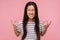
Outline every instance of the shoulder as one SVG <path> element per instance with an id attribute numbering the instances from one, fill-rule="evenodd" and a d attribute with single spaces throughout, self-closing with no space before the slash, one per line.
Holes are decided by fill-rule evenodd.
<path id="1" fill-rule="evenodd" d="M 22 24 L 23 20 L 19 20 L 18 23 L 18 24 Z"/>
<path id="2" fill-rule="evenodd" d="M 44 24 L 43 20 L 39 20 L 39 26 L 44 26 Z"/>
<path id="3" fill-rule="evenodd" d="M 39 23 L 43 23 L 43 20 L 39 20 Z"/>

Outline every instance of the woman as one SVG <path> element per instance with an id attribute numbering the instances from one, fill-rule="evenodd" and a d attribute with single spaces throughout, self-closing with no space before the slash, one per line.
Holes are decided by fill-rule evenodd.
<path id="1" fill-rule="evenodd" d="M 32 2 L 28 2 L 25 7 L 24 12 L 24 16 L 22 21 L 19 21 L 18 25 L 17 23 L 16 25 L 13 21 L 12 23 L 14 30 L 14 31 L 16 35 L 17 36 L 21 35 L 21 40 L 40 40 L 40 37 L 44 35 L 46 33 L 47 29 L 51 23 L 50 21 L 48 24 L 48 21 L 45 25 L 40 19 L 39 21 L 38 14 L 38 9 L 36 3 Z"/>

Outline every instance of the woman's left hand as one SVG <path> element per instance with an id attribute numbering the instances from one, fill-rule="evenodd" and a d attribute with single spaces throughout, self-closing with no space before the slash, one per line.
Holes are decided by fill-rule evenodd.
<path id="1" fill-rule="evenodd" d="M 42 31 L 41 36 L 43 36 L 46 32 L 48 27 L 50 26 L 51 22 L 52 21 L 47 22 L 49 21 L 45 21 L 44 24 L 44 28 L 45 28 L 43 32 Z"/>
<path id="2" fill-rule="evenodd" d="M 51 23 L 51 21 L 48 22 L 47 20 L 44 24 L 47 29 L 50 25 Z"/>

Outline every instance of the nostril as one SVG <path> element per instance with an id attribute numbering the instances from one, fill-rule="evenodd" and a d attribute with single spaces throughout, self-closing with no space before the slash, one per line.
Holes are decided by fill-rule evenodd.
<path id="1" fill-rule="evenodd" d="M 30 14 L 33 15 L 33 13 Z"/>

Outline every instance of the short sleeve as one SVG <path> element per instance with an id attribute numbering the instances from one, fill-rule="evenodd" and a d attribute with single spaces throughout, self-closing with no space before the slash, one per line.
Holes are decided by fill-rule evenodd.
<path id="1" fill-rule="evenodd" d="M 43 21 L 40 20 L 39 25 L 40 32 L 44 32 L 44 28 L 45 30 L 44 25 Z"/>
<path id="2" fill-rule="evenodd" d="M 20 32 L 21 32 L 21 28 L 22 24 L 21 26 L 22 22 L 21 20 L 20 20 L 17 25 L 17 31 Z"/>

